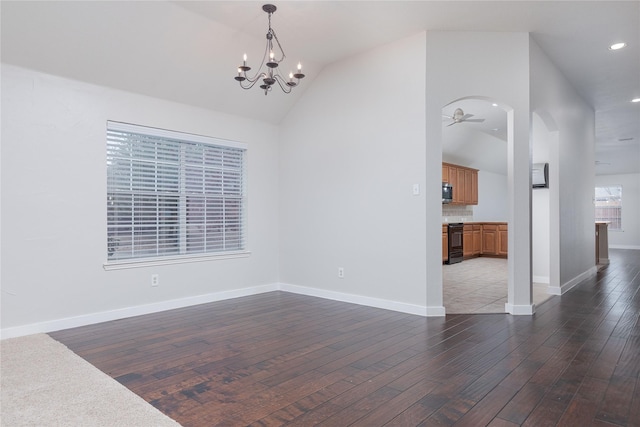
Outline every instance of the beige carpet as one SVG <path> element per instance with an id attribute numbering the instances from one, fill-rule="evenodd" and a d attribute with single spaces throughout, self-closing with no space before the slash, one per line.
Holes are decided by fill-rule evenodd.
<path id="1" fill-rule="evenodd" d="M 75 354 L 62 344 L 43 334 L 4 340 L 0 341 L 0 382 L 1 392 L 0 425 L 8 427 L 27 426 L 80 426 L 84 427 L 113 426 L 151 427 L 178 426 L 180 425 L 157 410 L 138 396 Z"/>

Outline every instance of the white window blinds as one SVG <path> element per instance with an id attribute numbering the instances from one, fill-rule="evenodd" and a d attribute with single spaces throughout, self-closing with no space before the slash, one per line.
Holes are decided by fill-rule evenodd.
<path id="1" fill-rule="evenodd" d="M 109 261 L 143 258 L 241 251 L 245 249 L 245 144 L 206 137 L 109 121 L 107 127 L 107 253 Z"/>

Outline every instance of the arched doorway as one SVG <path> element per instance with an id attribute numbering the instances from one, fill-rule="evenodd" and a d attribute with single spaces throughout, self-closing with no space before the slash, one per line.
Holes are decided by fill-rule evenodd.
<path id="1" fill-rule="evenodd" d="M 513 110 L 503 103 L 489 97 L 471 96 L 454 100 L 443 107 L 442 142 L 443 180 L 446 176 L 446 165 L 471 169 L 477 173 L 477 200 L 458 199 L 452 204 L 443 204 L 443 224 L 460 223 L 464 224 L 465 257 L 462 263 L 443 263 L 443 302 L 447 313 L 505 313 L 509 289 L 509 252 L 506 238 L 509 226 L 508 145 L 513 143 L 513 130 L 508 130 L 513 117 L 508 113 Z M 480 239 L 480 251 L 476 245 L 476 238 Z M 474 245 L 473 250 L 468 249 L 469 244 Z"/>

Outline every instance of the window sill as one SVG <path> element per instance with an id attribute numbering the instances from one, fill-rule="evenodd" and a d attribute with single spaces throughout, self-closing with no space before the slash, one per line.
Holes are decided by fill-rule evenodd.
<path id="1" fill-rule="evenodd" d="M 106 262 L 102 265 L 105 271 L 145 267 L 150 267 L 162 265 L 168 265 L 190 263 L 196 262 L 213 261 L 225 260 L 230 259 L 245 258 L 250 256 L 251 252 L 247 251 L 242 251 L 238 252 L 229 252 L 222 254 L 208 254 L 188 255 L 152 258 L 143 258 Z"/>

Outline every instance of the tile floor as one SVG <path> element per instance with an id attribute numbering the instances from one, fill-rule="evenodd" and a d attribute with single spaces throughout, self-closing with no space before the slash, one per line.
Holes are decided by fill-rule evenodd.
<path id="1" fill-rule="evenodd" d="M 443 283 L 444 303 L 447 314 L 492 313 L 504 313 L 507 299 L 507 259 L 480 257 L 471 259 L 452 265 L 443 265 Z M 533 302 L 538 306 L 552 296 L 546 293 L 547 285 L 534 283 L 533 290 Z"/>

